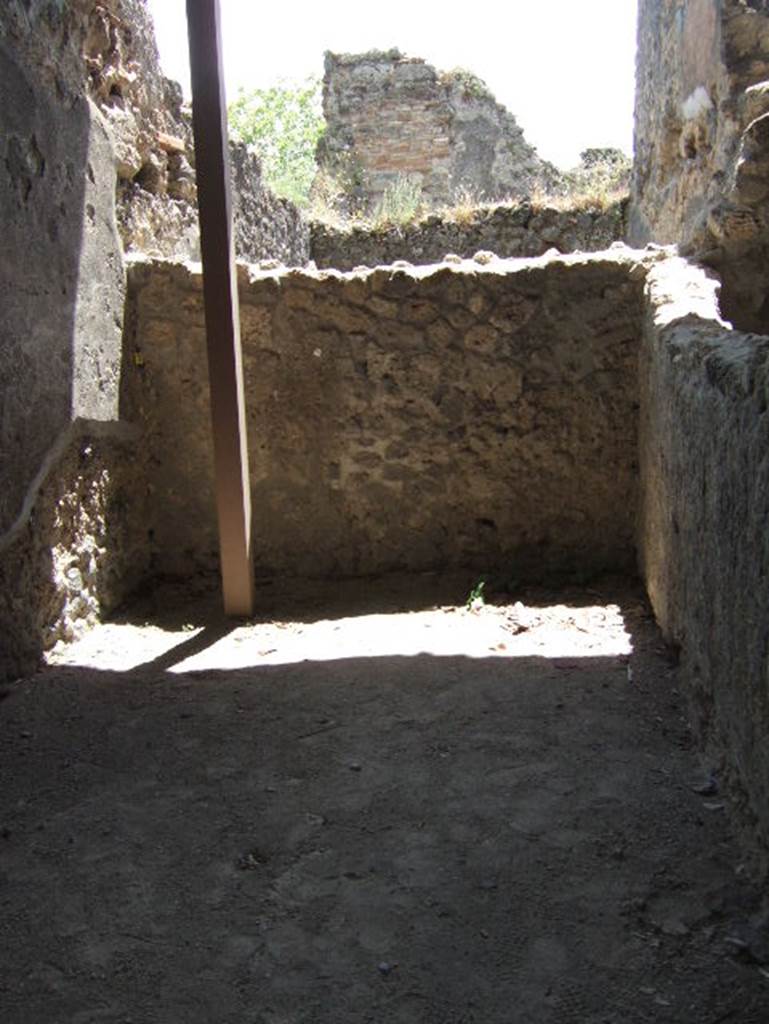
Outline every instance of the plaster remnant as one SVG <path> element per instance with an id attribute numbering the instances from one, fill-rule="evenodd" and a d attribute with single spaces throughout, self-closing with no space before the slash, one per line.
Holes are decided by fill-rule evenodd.
<path id="1" fill-rule="evenodd" d="M 682 102 L 682 111 L 683 117 L 687 120 L 691 120 L 698 117 L 702 114 L 713 109 L 713 105 L 706 88 L 700 85 Z"/>

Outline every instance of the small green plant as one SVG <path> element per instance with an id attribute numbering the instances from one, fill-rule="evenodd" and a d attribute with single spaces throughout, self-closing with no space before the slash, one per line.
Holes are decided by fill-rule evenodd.
<path id="1" fill-rule="evenodd" d="M 367 177 L 358 160 L 350 154 L 337 155 L 333 160 L 321 159 L 309 193 L 309 204 L 307 213 L 310 218 L 341 230 L 364 221 L 365 195 L 367 184 Z"/>
<path id="2" fill-rule="evenodd" d="M 372 219 L 372 227 L 376 229 L 384 229 L 390 227 L 399 227 L 417 220 L 422 210 L 422 185 L 418 177 L 400 174 L 385 189 Z"/>
<path id="3" fill-rule="evenodd" d="M 485 605 L 485 600 L 484 593 L 486 582 L 482 577 L 472 588 L 469 593 L 466 602 L 466 609 L 473 610 Z"/>

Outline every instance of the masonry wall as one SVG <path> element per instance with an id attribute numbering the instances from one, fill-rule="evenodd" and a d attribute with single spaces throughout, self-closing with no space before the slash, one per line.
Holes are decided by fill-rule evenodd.
<path id="1" fill-rule="evenodd" d="M 632 245 L 650 241 L 680 244 L 684 253 L 716 268 L 723 280 L 722 307 L 726 316 L 743 329 L 769 331 L 769 307 L 765 301 L 769 283 L 769 231 L 769 9 L 763 0 L 640 0 L 635 123 L 635 157 L 628 237 Z"/>
<path id="2" fill-rule="evenodd" d="M 385 229 L 354 228 L 343 231 L 318 222 L 311 224 L 311 256 L 318 267 L 352 270 L 358 266 L 374 267 L 404 260 L 414 263 L 440 262 L 448 253 L 469 259 L 480 251 L 490 251 L 503 258 L 540 256 L 552 248 L 560 252 L 597 252 L 624 238 L 626 202 L 622 200 L 605 209 L 589 208 L 571 211 L 546 207 L 534 209 L 529 203 L 482 208 L 459 220 L 435 214 L 417 223 Z"/>
<path id="3" fill-rule="evenodd" d="M 0 291 L 3 296 L 2 334 L 4 371 L 0 378 L 0 478 L 0 537 L 23 513 L 27 496 L 48 454 L 76 417 L 106 420 L 117 412 L 124 284 L 114 208 L 114 157 L 108 132 L 96 108 L 88 102 L 77 74 L 77 54 L 63 49 L 67 25 L 55 17 L 5 14 L 0 46 L 0 68 L 4 100 L 0 107 L 0 219 L 3 225 L 3 244 L 0 248 Z M 57 43 L 62 51 L 62 68 L 46 67 L 41 50 Z"/>
<path id="4" fill-rule="evenodd" d="M 408 269 L 387 268 L 360 274 L 241 271 L 241 311 L 254 513 L 254 558 L 259 574 L 326 576 L 457 566 L 508 568 L 512 576 L 633 567 L 636 487 L 636 365 L 643 257 L 619 250 L 592 259 L 576 257 L 519 263 L 500 261 Z M 152 506 L 147 525 L 153 539 L 152 561 L 158 572 L 185 575 L 216 566 L 216 540 L 210 479 L 211 458 L 200 275 L 193 268 L 153 262 L 132 268 L 130 294 L 133 347 L 138 355 L 124 375 L 123 414 L 142 428 Z"/>
<path id="5" fill-rule="evenodd" d="M 115 218 L 115 151 L 109 126 L 85 92 L 83 61 L 90 5 L 31 5 L 10 0 L 0 14 L 0 218 L 4 230 L 0 253 L 0 293 L 3 297 L 2 335 L 3 363 L 0 385 L 0 677 L 22 673 L 33 665 L 49 626 L 61 637 L 72 637 L 76 622 L 94 621 L 99 607 L 92 595 L 118 599 L 118 586 L 97 583 L 101 568 L 105 566 L 103 530 L 90 537 L 84 526 L 92 503 L 107 502 L 111 486 L 97 458 L 78 462 L 82 437 L 93 434 L 110 446 L 118 415 L 125 281 L 121 245 Z M 69 501 L 76 511 L 64 514 Z M 73 593 L 82 585 L 82 600 Z"/>
<path id="6" fill-rule="evenodd" d="M 67 600 L 57 585 L 53 548 L 58 547 L 69 571 L 87 544 L 72 515 L 66 523 L 63 509 L 70 495 L 86 500 L 101 478 L 95 463 L 84 464 L 76 475 L 61 468 L 72 457 L 85 430 L 107 435 L 117 415 L 125 283 L 114 205 L 115 178 L 112 140 L 103 119 L 84 92 L 81 59 L 84 24 L 76 11 L 11 3 L 0 16 L 0 81 L 4 103 L 0 104 L 0 219 L 3 225 L 3 244 L 0 248 L 0 293 L 3 297 L 2 327 L 3 371 L 0 375 L 0 647 L 0 677 L 17 674 L 33 665 L 48 624 L 67 620 Z M 84 596 L 83 620 L 96 617 Z"/>
<path id="7" fill-rule="evenodd" d="M 769 838 L 769 569 L 769 412 L 769 338 L 729 331 L 717 318 L 716 286 L 703 272 L 675 259 L 651 270 L 648 286 L 649 301 L 640 365 L 640 450 L 641 490 L 639 545 L 642 570 L 658 622 L 670 641 L 680 646 L 682 663 L 696 726 L 723 783 L 740 805 L 739 820 L 749 828 L 752 840 Z"/>
<path id="8" fill-rule="evenodd" d="M 153 25 L 145 0 L 78 0 L 84 32 L 81 48 L 81 75 L 85 78 L 89 95 L 106 121 L 114 143 L 118 226 L 125 251 L 173 257 L 200 259 L 194 146 L 190 110 L 183 101 L 180 85 L 162 76 Z M 259 158 L 244 145 L 232 145 L 230 150 L 235 246 L 239 258 L 255 262 L 272 257 L 290 265 L 304 265 L 309 257 L 309 231 L 298 210 L 286 200 L 278 199 L 264 186 Z"/>
<path id="9" fill-rule="evenodd" d="M 145 492 L 126 425 L 120 422 L 119 394 L 124 365 L 125 247 L 187 253 L 197 247 L 194 173 L 190 165 L 189 131 L 179 89 L 161 76 L 151 23 L 144 0 L 73 0 L 64 4 L 7 0 L 0 11 L 0 219 L 3 229 L 0 265 L 2 368 L 0 388 L 0 679 L 31 670 L 45 645 L 71 638 L 122 599 L 146 573 L 148 549 L 140 518 Z M 309 233 L 294 210 L 262 189 L 258 160 L 241 148 L 235 148 L 233 165 L 240 250 L 253 259 L 273 255 L 288 261 L 307 259 Z"/>
<path id="10" fill-rule="evenodd" d="M 396 50 L 358 54 L 326 54 L 323 93 L 323 106 L 327 129 L 318 151 L 320 165 L 358 180 L 358 197 L 369 206 L 375 205 L 385 189 L 402 175 L 420 181 L 425 201 L 437 205 L 451 202 L 460 188 L 490 200 L 529 194 L 533 187 L 549 183 L 558 176 L 555 168 L 541 160 L 525 138 L 513 115 L 497 103 L 482 81 L 467 71 L 440 72 L 420 58 L 407 57 Z"/>

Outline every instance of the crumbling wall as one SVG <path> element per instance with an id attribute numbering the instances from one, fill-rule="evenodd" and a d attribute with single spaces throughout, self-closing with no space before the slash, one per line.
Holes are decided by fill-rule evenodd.
<path id="1" fill-rule="evenodd" d="M 629 222 L 629 239 L 633 245 L 653 241 L 680 244 L 683 251 L 717 269 L 723 280 L 722 307 L 725 315 L 743 329 L 769 331 L 769 304 L 765 301 L 769 282 L 769 76 L 769 7 L 764 0 L 640 0 L 633 199 Z"/>
<path id="2" fill-rule="evenodd" d="M 562 252 L 597 252 L 624 238 L 626 201 L 622 200 L 607 207 L 564 210 L 548 207 L 535 208 L 529 203 L 480 208 L 460 220 L 436 213 L 416 223 L 379 229 L 364 227 L 340 229 L 318 222 L 312 224 L 310 253 L 317 266 L 349 270 L 359 266 L 378 266 L 402 260 L 418 263 L 440 262 L 447 253 L 469 258 L 479 251 L 491 251 L 503 258 L 540 256 L 552 248 Z"/>
<path id="3" fill-rule="evenodd" d="M 656 258 L 618 249 L 600 256 L 517 262 L 460 263 L 428 268 L 390 267 L 362 274 L 240 271 L 241 313 L 254 516 L 254 558 L 259 574 L 330 576 L 454 566 L 507 569 L 511 576 L 633 567 L 636 485 L 636 357 L 644 260 Z M 153 563 L 160 572 L 184 575 L 216 566 L 216 531 L 213 505 L 201 280 L 197 270 L 164 262 L 132 267 L 130 300 L 135 358 L 124 379 L 123 415 L 142 426 L 152 504 L 146 525 L 153 538 Z"/>
<path id="4" fill-rule="evenodd" d="M 640 457 L 641 491 L 639 543 L 641 565 L 657 620 L 670 641 L 678 646 L 699 733 L 710 749 L 722 781 L 729 780 L 753 839 L 769 838 L 769 658 L 769 534 L 766 528 L 769 504 L 769 339 L 727 329 L 717 316 L 716 285 L 704 272 L 674 259 L 651 269 L 648 286 L 648 306 L 640 365 Z"/>
<path id="5" fill-rule="evenodd" d="M 358 183 L 357 196 L 371 207 L 400 175 L 420 181 L 424 199 L 436 206 L 451 202 L 460 188 L 489 200 L 530 194 L 532 188 L 556 181 L 558 171 L 538 157 L 511 113 L 496 102 L 482 81 L 466 71 L 440 72 L 420 58 L 405 57 L 397 50 L 353 55 L 326 53 L 323 92 L 323 106 L 327 129 L 318 150 L 319 163 L 333 173 L 339 170 Z"/>
<path id="6" fill-rule="evenodd" d="M 71 437 L 42 482 L 28 516 L 0 542 L 0 680 L 18 677 L 35 668 L 42 650 L 73 640 L 148 577 L 148 554 L 142 508 L 143 483 L 136 473 L 136 449 L 130 428 L 108 436 L 84 424 Z"/>
<path id="7" fill-rule="evenodd" d="M 115 140 L 118 220 L 125 250 L 181 258 L 199 258 L 199 234 L 197 218 L 193 136 L 190 113 L 184 104 L 180 87 L 162 75 L 151 19 L 144 0 L 108 0 L 89 4 L 84 50 L 90 94 L 104 115 Z M 244 146 L 231 146 L 235 246 L 238 257 L 251 262 L 273 257 L 289 265 L 304 265 L 309 257 L 309 230 L 298 210 L 285 200 L 278 199 L 264 186 L 258 157 Z"/>

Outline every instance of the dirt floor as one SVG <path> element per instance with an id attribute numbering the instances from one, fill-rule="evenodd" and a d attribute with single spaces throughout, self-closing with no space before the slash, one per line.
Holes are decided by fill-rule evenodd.
<path id="1" fill-rule="evenodd" d="M 261 588 L 259 622 L 237 627 L 222 620 L 212 599 L 166 590 L 54 656 L 46 671 L 5 689 L 0 704 L 0 1019 L 5 1024 L 191 1022 L 270 1024 L 392 1023 L 766 1024 L 769 1020 L 769 927 L 747 863 L 730 835 L 728 799 L 692 747 L 675 670 L 637 589 L 614 582 L 580 591 L 524 591 L 497 605 L 462 606 L 467 584 L 425 578 L 344 586 L 317 593 Z"/>

